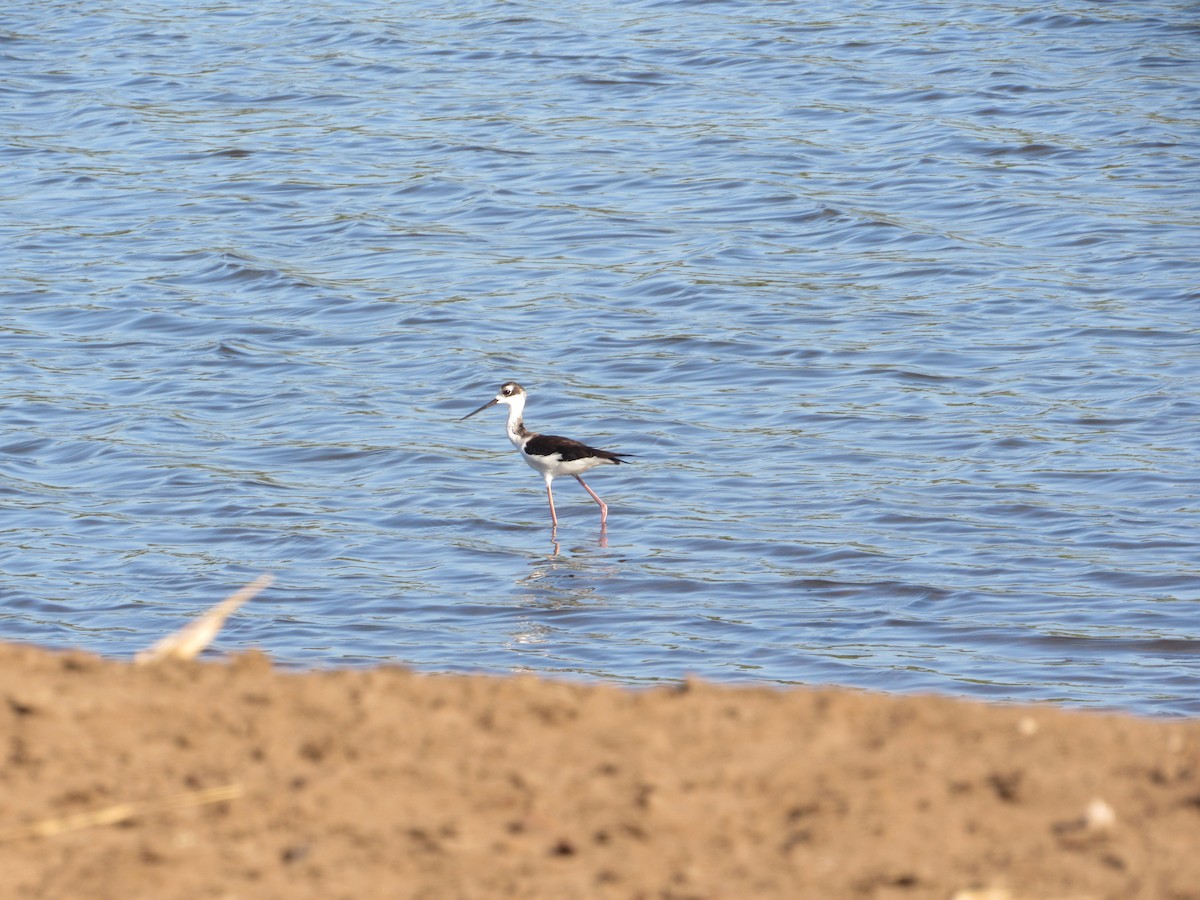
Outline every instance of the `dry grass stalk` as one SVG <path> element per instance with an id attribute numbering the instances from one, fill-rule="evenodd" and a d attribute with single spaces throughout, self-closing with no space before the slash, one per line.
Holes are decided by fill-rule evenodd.
<path id="1" fill-rule="evenodd" d="M 0 843 L 34 837 L 53 837 L 67 832 L 95 826 L 117 824 L 148 813 L 165 811 L 236 799 L 245 794 L 242 784 L 235 783 L 214 788 L 187 792 L 156 800 L 116 804 L 102 809 L 55 818 L 46 819 L 26 825 L 0 830 Z"/>
<path id="2" fill-rule="evenodd" d="M 239 590 L 192 622 L 135 656 L 135 663 L 141 665 L 157 663 L 169 659 L 192 659 L 205 649 L 219 631 L 228 617 L 242 605 L 272 583 L 274 577 L 266 573 Z"/>

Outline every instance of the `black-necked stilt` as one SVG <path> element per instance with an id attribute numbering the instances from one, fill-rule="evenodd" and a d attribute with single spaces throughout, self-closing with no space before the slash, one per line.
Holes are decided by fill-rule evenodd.
<path id="1" fill-rule="evenodd" d="M 607 505 L 583 480 L 580 475 L 598 465 L 624 463 L 626 454 L 596 449 L 575 440 L 558 436 L 540 434 L 527 430 L 523 422 L 523 411 L 528 395 L 524 388 L 512 381 L 502 385 L 497 396 L 484 405 L 463 417 L 464 420 L 496 404 L 508 405 L 507 433 L 510 440 L 528 464 L 543 475 L 550 507 L 553 529 L 558 527 L 551 486 L 552 479 L 559 475 L 572 475 L 598 504 L 601 511 L 601 526 L 605 527 L 607 516 Z"/>

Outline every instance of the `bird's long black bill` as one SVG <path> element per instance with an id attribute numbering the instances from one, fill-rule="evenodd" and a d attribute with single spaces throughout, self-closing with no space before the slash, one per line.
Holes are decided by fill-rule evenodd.
<path id="1" fill-rule="evenodd" d="M 460 421 L 470 417 L 496 404 L 498 402 L 497 398 L 492 400 L 470 413 L 463 417 Z"/>

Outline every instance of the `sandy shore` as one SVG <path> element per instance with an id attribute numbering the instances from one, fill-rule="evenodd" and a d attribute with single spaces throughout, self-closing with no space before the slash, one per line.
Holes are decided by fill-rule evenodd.
<path id="1" fill-rule="evenodd" d="M 0 733 L 5 761 L 0 769 L 0 895 L 23 898 L 961 898 L 1200 898 L 1200 721 L 1167 721 L 825 689 L 781 691 L 703 685 L 643 692 L 519 678 L 427 676 L 395 668 L 286 674 L 255 653 L 229 661 L 138 667 L 83 655 L 0 644 Z"/>

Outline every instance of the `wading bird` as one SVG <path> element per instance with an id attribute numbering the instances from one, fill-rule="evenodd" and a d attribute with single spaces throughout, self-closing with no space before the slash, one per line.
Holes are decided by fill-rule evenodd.
<path id="1" fill-rule="evenodd" d="M 531 432 L 523 424 L 523 411 L 528 395 L 524 388 L 512 381 L 502 385 L 496 397 L 465 416 L 464 420 L 496 404 L 507 405 L 509 409 L 506 428 L 509 439 L 525 461 L 543 475 L 549 503 L 553 530 L 558 523 L 551 486 L 553 478 L 560 475 L 572 475 L 600 506 L 602 527 L 606 526 L 607 504 L 580 478 L 581 474 L 601 464 L 620 464 L 628 461 L 622 458 L 629 455 L 597 449 L 568 438 Z"/>

